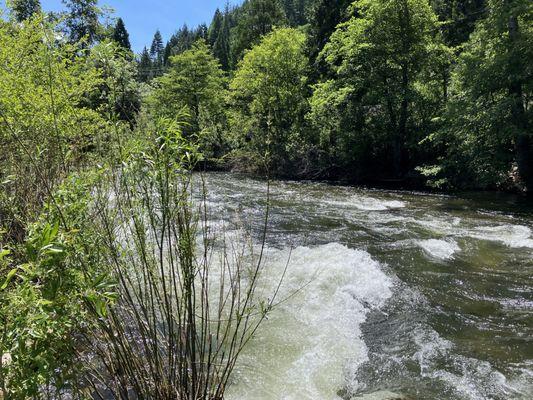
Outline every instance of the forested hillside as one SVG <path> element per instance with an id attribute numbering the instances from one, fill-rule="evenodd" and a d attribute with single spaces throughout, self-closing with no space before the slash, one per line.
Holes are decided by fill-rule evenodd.
<path id="1" fill-rule="evenodd" d="M 187 66 L 173 62 L 173 56 L 189 51 L 200 42 L 206 43 L 225 74 L 213 71 L 213 75 L 228 91 L 213 93 L 211 97 L 219 96 L 227 112 L 210 116 L 217 119 L 216 124 L 204 128 L 208 156 L 225 160 L 224 166 L 244 170 L 263 169 L 267 157 L 272 174 L 295 178 L 339 179 L 362 183 L 397 183 L 438 188 L 493 188 L 523 190 L 532 185 L 531 90 L 532 6 L 526 1 L 485 1 L 481 0 L 447 1 L 295 1 L 249 0 L 238 6 L 217 10 L 210 25 L 192 29 L 182 26 L 164 47 L 157 32 L 150 50 L 144 49 L 140 59 L 140 76 L 151 82 L 154 92 L 165 91 Z M 283 36 L 294 42 L 289 51 L 285 46 Z M 176 92 L 173 104 L 180 104 L 180 93 Z M 162 80 L 150 80 L 165 73 L 169 76 Z M 266 93 L 254 85 L 268 86 Z M 199 134 L 204 129 L 196 123 Z M 191 68 L 196 67 L 191 56 Z"/>

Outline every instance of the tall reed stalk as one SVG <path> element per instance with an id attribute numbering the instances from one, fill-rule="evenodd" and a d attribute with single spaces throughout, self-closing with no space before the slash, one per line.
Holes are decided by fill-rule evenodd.
<path id="1" fill-rule="evenodd" d="M 111 305 L 88 302 L 89 308 L 98 321 L 96 329 L 86 336 L 90 348 L 95 348 L 86 384 L 92 388 L 93 397 L 102 398 L 139 399 L 222 399 L 241 351 L 254 334 L 273 305 L 279 286 L 266 298 L 258 289 L 263 268 L 262 257 L 264 243 L 257 252 L 248 241 L 232 242 L 222 233 L 214 234 L 209 230 L 205 186 L 200 175 L 191 172 L 197 160 L 196 150 L 181 136 L 179 126 L 169 121 L 159 121 L 151 146 L 141 146 L 142 150 L 135 150 L 112 170 L 109 186 L 95 193 L 98 218 L 105 244 L 104 249 L 116 280 L 118 299 Z M 265 228 L 268 217 L 268 205 L 265 214 Z"/>

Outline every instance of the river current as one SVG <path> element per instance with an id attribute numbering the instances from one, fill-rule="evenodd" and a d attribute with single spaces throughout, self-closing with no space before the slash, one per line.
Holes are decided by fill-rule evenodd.
<path id="1" fill-rule="evenodd" d="M 265 267 L 274 287 L 289 262 L 279 297 L 284 301 L 274 309 L 252 342 L 248 345 L 237 366 L 227 396 L 228 400 L 385 399 L 400 398 L 417 399 L 533 399 L 533 204 L 525 198 L 498 194 L 450 195 L 364 189 L 320 183 L 292 182 L 272 182 L 267 196 L 267 182 L 225 173 L 208 173 L 206 177 L 209 223 L 214 227 L 224 225 L 248 229 L 256 241 L 260 240 L 267 199 L 271 204 L 266 240 Z"/>

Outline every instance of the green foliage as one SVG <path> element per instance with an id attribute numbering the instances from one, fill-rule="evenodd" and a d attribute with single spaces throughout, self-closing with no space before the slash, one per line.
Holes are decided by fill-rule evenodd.
<path id="1" fill-rule="evenodd" d="M 55 186 L 73 167 L 82 163 L 87 149 L 95 145 L 101 128 L 105 125 L 98 113 L 86 107 L 87 98 L 93 93 L 101 82 L 99 72 L 88 64 L 75 45 L 59 45 L 54 39 L 56 32 L 39 17 L 20 26 L 0 25 L 0 89 L 0 139 L 2 146 L 0 157 L 0 180 L 2 187 L 0 194 L 0 213 L 1 229 L 7 230 L 6 239 L 24 240 L 24 226 L 35 218 L 44 202 L 53 191 Z"/>
<path id="2" fill-rule="evenodd" d="M 148 82 L 154 77 L 154 73 L 151 58 L 147 48 L 145 46 L 140 55 L 137 67 L 138 71 L 138 79 L 142 82 Z"/>
<path id="3" fill-rule="evenodd" d="M 441 21 L 441 25 L 444 39 L 447 45 L 452 46 L 457 46 L 467 41 L 470 35 L 473 31 L 477 22 L 485 16 L 487 0 L 431 0 L 430 3 Z"/>
<path id="4" fill-rule="evenodd" d="M 88 47 L 97 41 L 101 35 L 102 31 L 102 27 L 99 22 L 99 16 L 101 15 L 101 11 L 97 6 L 98 0 L 62 0 L 67 9 L 65 23 L 71 43 L 83 43 L 84 46 Z"/>
<path id="5" fill-rule="evenodd" d="M 130 59 L 130 52 L 122 47 L 114 41 L 103 41 L 92 48 L 88 59 L 99 72 L 102 80 L 99 86 L 99 90 L 94 92 L 91 98 L 91 108 L 98 110 L 105 115 L 108 120 L 114 120 L 116 115 L 120 120 L 128 122 L 132 126 L 134 125 L 137 113 L 141 106 L 141 101 L 140 86 L 136 79 L 136 65 Z"/>
<path id="6" fill-rule="evenodd" d="M 164 57 L 164 47 L 162 38 L 161 34 L 159 30 L 157 30 L 154 35 L 150 49 L 150 56 L 152 64 L 153 72 L 153 76 L 161 76 L 162 72 Z"/>
<path id="7" fill-rule="evenodd" d="M 189 29 L 187 25 L 185 25 L 172 35 L 164 48 L 163 55 L 163 66 L 166 71 L 171 57 L 182 53 L 187 50 L 191 49 L 196 42 L 200 40 L 207 41 L 208 39 L 208 29 L 205 24 L 201 24 L 194 29 Z"/>
<path id="8" fill-rule="evenodd" d="M 126 29 L 122 18 L 119 17 L 113 30 L 113 35 L 112 37 L 115 42 L 124 49 L 131 51 L 131 46 L 129 38 L 129 34 Z"/>
<path id="9" fill-rule="evenodd" d="M 444 172 L 452 181 L 455 186 L 493 187 L 504 184 L 510 179 L 517 180 L 509 175 L 513 169 L 513 163 L 517 164 L 523 185 L 533 188 L 533 158 L 531 126 L 533 115 L 528 99 L 533 95 L 533 73 L 531 60 L 533 60 L 533 6 L 521 1 L 490 1 L 489 17 L 478 26 L 459 58 L 451 86 L 451 100 L 448 107 L 446 123 L 438 140 L 449 144 L 447 155 L 442 161 Z"/>
<path id="10" fill-rule="evenodd" d="M 307 60 L 304 53 L 305 35 L 294 28 L 280 28 L 265 36 L 259 44 L 246 53 L 238 68 L 230 85 L 231 93 L 231 123 L 236 147 L 248 149 L 255 154 L 259 168 L 268 168 L 275 172 L 283 173 L 292 163 L 297 162 L 302 150 L 301 131 L 305 106 L 305 92 Z"/>
<path id="11" fill-rule="evenodd" d="M 205 41 L 201 40 L 194 44 L 192 48 L 170 58 L 170 66 L 166 74 L 156 80 L 154 90 L 149 100 L 151 113 L 155 116 L 163 116 L 169 118 L 173 118 L 184 113 L 188 115 L 185 131 L 188 137 L 198 137 L 204 143 L 202 150 L 219 155 L 223 145 L 221 134 L 224 127 L 225 118 L 224 113 L 225 78 L 218 62 L 211 52 Z"/>
<path id="12" fill-rule="evenodd" d="M 321 54 L 334 74 L 333 78 L 316 85 L 311 103 L 310 119 L 318 130 L 325 160 L 330 168 L 350 169 L 351 176 L 355 178 L 365 177 L 371 171 L 376 176 L 393 174 L 399 178 L 410 165 L 413 149 L 427 132 L 432 117 L 444 100 L 445 79 L 449 63 L 449 54 L 445 46 L 441 44 L 436 29 L 436 18 L 426 0 L 360 0 L 352 4 L 353 17 L 347 22 L 339 25 Z M 429 113 L 423 108 L 428 99 L 434 102 L 434 107 Z"/>
<path id="13" fill-rule="evenodd" d="M 351 2 L 350 0 L 316 0 L 311 11 L 309 31 L 307 41 L 307 51 L 311 67 L 309 72 L 312 83 L 316 83 L 319 78 L 325 76 L 328 71 L 327 65 L 319 55 L 328 41 L 331 35 L 335 30 L 338 24 L 344 20 L 347 16 L 347 9 Z"/>
<path id="14" fill-rule="evenodd" d="M 260 41 L 262 37 L 268 33 L 275 27 L 281 27 L 287 24 L 286 16 L 279 0 L 247 0 L 238 11 L 236 17 L 236 25 L 231 32 L 231 62 L 233 66 L 236 66 L 239 60 L 243 57 L 245 50 L 249 49 Z"/>
<path id="15" fill-rule="evenodd" d="M 214 55 L 219 59 L 221 66 L 224 70 L 229 70 L 231 59 L 231 40 L 230 33 L 234 23 L 233 13 L 227 6 L 223 14 L 217 9 L 209 30 L 208 38 Z"/>
<path id="16" fill-rule="evenodd" d="M 41 6 L 39 0 L 11 0 L 11 7 L 14 17 L 16 21 L 21 22 L 30 18 L 37 13 L 41 11 Z"/>
<path id="17" fill-rule="evenodd" d="M 6 397 L 15 399 L 55 397 L 67 386 L 74 388 L 81 365 L 76 362 L 77 337 L 91 324 L 84 311 L 86 302 L 97 302 L 101 304 L 113 301 L 112 283 L 106 277 L 104 264 L 99 257 L 100 253 L 88 250 L 101 246 L 100 238 L 90 221 L 91 191 L 99 178 L 97 172 L 71 176 L 55 191 L 53 203 L 47 204 L 38 221 L 32 224 L 24 246 L 15 247 L 12 258 L 4 251 L 0 257 L 0 271 L 9 269 L 0 288 L 0 353 L 4 361 L 0 366 L 0 386 Z"/>
<path id="18" fill-rule="evenodd" d="M 286 16 L 290 26 L 295 27 L 307 24 L 308 15 L 308 11 L 310 6 L 315 0 L 282 0 L 282 5 Z"/>

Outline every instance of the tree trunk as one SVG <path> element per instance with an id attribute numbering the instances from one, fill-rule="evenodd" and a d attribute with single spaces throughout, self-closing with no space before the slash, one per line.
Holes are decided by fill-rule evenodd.
<path id="1" fill-rule="evenodd" d="M 406 64 L 402 68 L 402 99 L 400 109 L 400 114 L 398 124 L 398 131 L 395 138 L 394 159 L 394 168 L 396 177 L 402 176 L 404 159 L 403 155 L 405 146 L 405 141 L 407 137 L 408 102 L 408 87 L 409 83 L 408 68 Z"/>
<path id="2" fill-rule="evenodd" d="M 528 131 L 527 123 L 523 101 L 522 84 L 519 80 L 512 80 L 509 86 L 509 95 L 513 98 L 512 109 L 512 119 L 517 131 L 515 142 L 516 160 L 520 177 L 525 185 L 528 192 L 533 192 L 533 142 L 531 136 Z M 511 42 L 511 47 L 516 39 L 519 31 L 518 18 L 514 15 L 510 15 L 508 25 L 509 35 Z"/>

